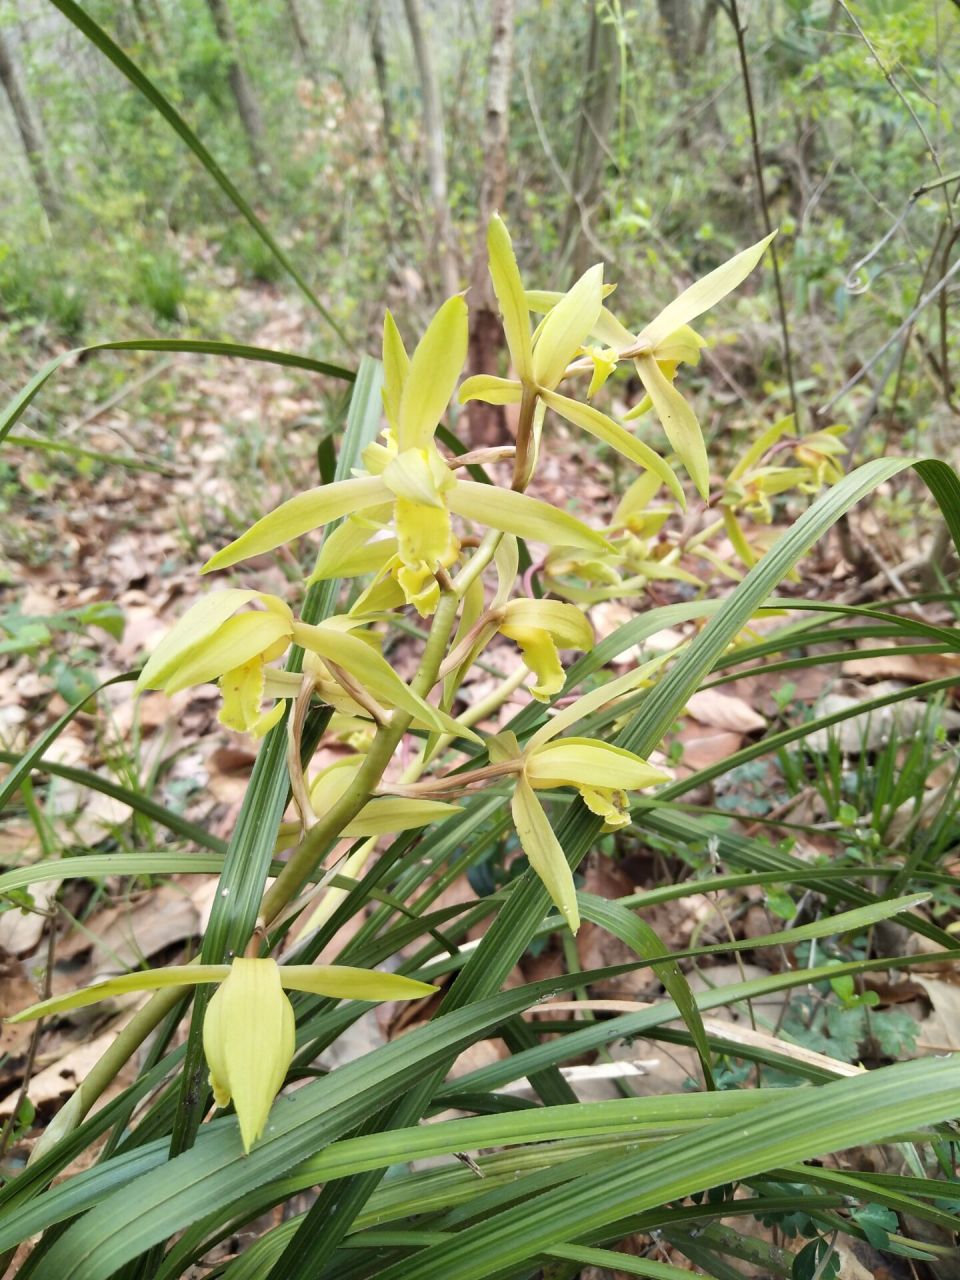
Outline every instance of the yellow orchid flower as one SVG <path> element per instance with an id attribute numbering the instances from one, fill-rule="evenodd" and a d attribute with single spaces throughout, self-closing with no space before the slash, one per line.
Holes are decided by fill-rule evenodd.
<path id="1" fill-rule="evenodd" d="M 362 625 L 362 619 L 332 618 L 316 626 L 297 621 L 288 605 L 277 597 L 253 590 L 229 589 L 206 596 L 196 602 L 164 637 L 140 673 L 136 690 L 160 689 L 169 695 L 188 686 L 219 680 L 224 702 L 219 718 L 227 727 L 260 736 L 275 724 L 284 711 L 282 699 L 296 696 L 301 686 L 301 676 L 266 667 L 282 654 L 294 642 L 325 663 L 341 669 L 375 699 L 412 715 L 417 724 L 441 732 L 459 731 L 451 718 L 414 693 L 374 648 L 351 630 Z M 263 611 L 237 612 L 252 601 L 264 605 Z M 264 714 L 261 709 L 264 698 L 278 698 L 277 704 Z"/>
<path id="2" fill-rule="evenodd" d="M 638 333 L 632 334 L 611 312 L 603 309 L 593 332 L 597 338 L 615 348 L 622 358 L 632 358 L 648 397 L 628 417 L 636 416 L 651 404 L 672 447 L 685 466 L 701 496 L 706 499 L 709 493 L 709 467 L 702 432 L 694 411 L 672 384 L 679 362 L 697 364 L 704 341 L 689 325 L 692 321 L 715 305 L 739 285 L 756 266 L 773 237 L 772 233 L 706 275 L 685 290 Z"/>
<path id="3" fill-rule="evenodd" d="M 425 616 L 434 610 L 439 594 L 436 571 L 455 562 L 460 546 L 450 527 L 452 515 L 532 541 L 598 549 L 606 547 L 605 539 L 568 513 L 527 495 L 459 478 L 443 461 L 434 442 L 435 428 L 451 397 L 464 360 L 467 342 L 467 306 L 459 296 L 444 302 L 409 360 L 389 312 L 384 326 L 384 403 L 388 424 L 385 443 L 368 446 L 363 455 L 368 474 L 312 489 L 282 504 L 209 560 L 203 572 L 221 569 L 262 553 L 345 516 L 365 516 L 371 523 L 370 535 L 364 538 L 365 526 L 350 521 L 338 529 L 321 552 L 312 580 L 345 574 L 337 559 L 343 553 L 349 571 L 392 571 L 408 602 Z"/>
<path id="4" fill-rule="evenodd" d="M 86 1006 L 126 992 L 211 983 L 220 983 L 208 1006 L 204 1019 L 203 1042 L 215 1101 L 221 1108 L 234 1101 L 244 1150 L 247 1154 L 264 1130 L 274 1098 L 283 1085 L 295 1048 L 294 1013 L 284 990 L 295 990 L 331 998 L 373 1001 L 416 999 L 433 994 L 437 988 L 405 977 L 346 966 L 279 966 L 272 958 L 235 958 L 231 965 L 187 965 L 135 972 L 102 981 L 83 989 L 42 1001 L 6 1019 L 10 1022 L 22 1022 Z"/>
<path id="5" fill-rule="evenodd" d="M 768 524 L 774 520 L 772 498 L 795 489 L 802 494 L 814 494 L 843 477 L 839 457 L 847 451 L 840 438 L 846 430 L 846 426 L 836 425 L 796 438 L 789 438 L 795 424 L 794 415 L 787 415 L 764 430 L 734 466 L 725 480 L 721 500 L 725 530 L 736 552 L 749 568 L 760 558 L 736 517 L 740 513 L 749 516 L 753 521 Z M 776 465 L 772 459 L 786 450 L 800 466 Z M 705 556 L 705 549 L 699 549 L 698 554 Z"/>
<path id="6" fill-rule="evenodd" d="M 457 671 L 462 675 L 497 632 L 516 642 L 520 648 L 524 664 L 537 678 L 529 692 L 538 700 L 547 701 L 563 687 L 565 677 L 558 650 L 562 648 L 587 651 L 593 647 L 594 635 L 592 626 L 580 609 L 569 603 L 540 599 L 515 599 L 502 604 L 495 598 L 490 608 L 484 611 L 480 602 L 464 614 L 455 644 L 440 671 L 446 677 Z"/>
<path id="7" fill-rule="evenodd" d="M 504 331 L 516 379 L 479 375 L 466 379 L 460 390 L 461 404 L 475 398 L 495 405 L 539 401 L 585 432 L 599 439 L 642 467 L 655 473 L 671 488 L 682 505 L 684 494 L 672 470 L 656 453 L 605 413 L 558 393 L 556 389 L 599 319 L 605 290 L 602 279 L 602 263 L 588 269 L 566 294 L 559 294 L 533 337 L 530 328 L 530 309 L 507 228 L 497 215 L 492 215 L 488 227 L 489 270 L 501 313 Z"/>
<path id="8" fill-rule="evenodd" d="M 542 729 L 521 749 L 514 735 L 506 731 L 488 740 L 491 763 L 499 764 L 514 760 L 518 762 L 518 777 L 510 806 L 521 847 L 572 932 L 576 933 L 580 922 L 572 871 L 535 791 L 572 786 L 590 810 L 604 819 L 604 830 L 612 830 L 629 822 L 626 792 L 651 786 L 668 780 L 667 776 L 630 751 L 594 739 L 573 737 L 551 742 Z"/>
<path id="9" fill-rule="evenodd" d="M 558 653 L 559 648 L 588 651 L 593 647 L 594 635 L 592 626 L 580 609 L 571 604 L 541 599 L 515 599 L 507 602 L 502 608 L 498 631 L 519 645 L 524 663 L 536 677 L 536 682 L 529 688 L 532 697 L 546 702 L 563 688 L 565 675 Z"/>

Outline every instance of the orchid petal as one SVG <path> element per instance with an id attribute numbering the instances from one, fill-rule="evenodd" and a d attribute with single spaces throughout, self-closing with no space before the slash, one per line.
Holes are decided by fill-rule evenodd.
<path id="1" fill-rule="evenodd" d="M 382 392 L 385 414 L 392 429 L 396 432 L 398 428 L 402 393 L 410 368 L 410 361 L 404 346 L 403 341 L 391 312 L 386 309 L 384 317 L 382 354 L 384 370 L 384 381 Z"/>
<path id="2" fill-rule="evenodd" d="M 349 519 L 328 534 L 323 543 L 313 571 L 308 580 L 308 585 L 331 578 L 350 578 L 378 571 L 397 552 L 396 538 L 387 534 L 380 520 L 390 520 L 393 514 L 392 504 L 383 506 L 377 519 L 371 510 L 370 518 L 358 517 Z"/>
<path id="3" fill-rule="evenodd" d="M 285 648 L 293 633 L 292 617 L 286 619 L 270 611 L 244 613 L 229 619 L 200 647 L 189 654 L 181 665 L 172 673 L 164 687 L 165 692 L 170 695 L 190 686 L 209 682 L 248 663 L 251 659 L 259 657 L 279 643 Z"/>
<path id="4" fill-rule="evenodd" d="M 463 405 L 471 400 L 479 400 L 489 404 L 500 405 L 518 403 L 522 400 L 523 388 L 520 382 L 491 375 L 480 374 L 467 378 L 460 387 L 459 400 Z"/>
<path id="5" fill-rule="evenodd" d="M 603 265 L 597 264 L 584 273 L 581 277 L 548 314 L 542 326 L 533 354 L 533 376 L 539 386 L 552 389 L 558 384 L 567 366 L 580 349 L 594 326 L 602 305 Z"/>
<path id="6" fill-rule="evenodd" d="M 136 686 L 137 692 L 151 688 L 162 689 L 173 672 L 190 652 L 203 644 L 243 605 L 261 597 L 261 593 L 252 590 L 228 589 L 203 595 L 189 608 L 160 641 L 140 673 Z"/>

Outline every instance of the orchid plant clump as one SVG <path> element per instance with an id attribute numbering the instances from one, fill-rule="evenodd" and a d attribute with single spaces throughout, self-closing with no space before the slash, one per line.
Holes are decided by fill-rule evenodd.
<path id="1" fill-rule="evenodd" d="M 502 317 L 513 376 L 477 375 L 461 383 L 458 400 L 517 405 L 516 446 L 451 455 L 437 444 L 437 429 L 457 391 L 467 354 L 468 304 L 457 295 L 440 306 L 411 356 L 389 311 L 383 327 L 383 431 L 353 476 L 295 495 L 215 554 L 203 571 L 226 570 L 324 528 L 326 532 L 308 583 L 362 579 L 339 614 L 308 624 L 283 600 L 252 588 L 229 586 L 200 597 L 161 642 L 141 671 L 137 688 L 174 692 L 204 682 L 219 681 L 224 726 L 256 737 L 285 732 L 292 810 L 277 834 L 277 850 L 290 850 L 283 868 L 266 891 L 248 952 L 228 965 L 195 964 L 129 974 L 31 1007 L 19 1019 L 70 1009 L 123 991 L 211 983 L 218 987 L 204 1014 L 203 1043 L 216 1105 L 235 1104 L 245 1151 L 258 1141 L 295 1054 L 295 1024 L 286 989 L 360 1000 L 414 999 L 436 988 L 407 977 L 354 968 L 286 963 L 272 955 L 296 921 L 300 937 L 330 916 L 345 894 L 330 878 L 355 879 L 375 852 L 379 837 L 443 822 L 463 798 L 485 789 L 505 797 L 521 852 L 546 888 L 563 924 L 576 932 L 580 922 L 575 879 L 541 796 L 572 790 L 611 832 L 630 822 L 630 795 L 665 781 L 669 775 L 633 752 L 576 731 L 580 722 L 651 683 L 667 654 L 572 697 L 560 653 L 590 651 L 596 637 L 586 609 L 596 601 L 641 596 L 652 581 L 674 579 L 687 594 L 706 588 L 705 571 L 736 577 L 740 571 L 710 545 L 719 534 L 747 568 L 763 553 L 752 526 L 772 520 L 772 499 L 792 489 L 806 495 L 839 478 L 840 429 L 828 428 L 798 439 L 788 418 L 766 429 L 724 479 L 713 476 L 697 415 L 675 386 L 681 364 L 698 364 L 705 341 L 690 324 L 742 282 L 758 263 L 771 237 L 759 241 L 687 289 L 636 333 L 607 309 L 602 264 L 591 268 L 564 294 L 525 288 L 506 227 L 494 216 L 488 234 L 490 274 Z M 605 527 L 599 529 L 527 492 L 549 438 L 548 411 L 620 454 L 637 472 Z M 626 419 L 653 411 L 672 453 L 665 457 L 592 401 L 619 365 L 634 367 L 647 395 Z M 458 711 L 463 681 L 497 635 L 516 645 L 522 663 L 481 702 Z M 320 770 L 302 757 L 306 711 L 320 704 L 333 710 L 328 732 L 350 745 L 350 753 Z M 410 609 L 429 624 L 415 676 L 407 683 L 384 656 L 396 625 Z M 524 686 L 533 702 L 522 730 L 483 731 Z M 513 464 L 503 484 L 481 483 L 467 468 Z M 680 468 L 691 478 L 700 504 L 682 523 L 673 518 L 687 506 Z M 521 543 L 538 547 L 530 573 L 521 574 Z M 294 648 L 303 656 L 297 668 L 275 665 Z"/>

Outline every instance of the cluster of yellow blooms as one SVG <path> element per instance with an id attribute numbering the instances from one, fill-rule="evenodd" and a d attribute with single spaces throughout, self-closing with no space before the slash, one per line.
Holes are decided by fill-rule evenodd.
<path id="1" fill-rule="evenodd" d="M 223 570 L 331 524 L 309 580 L 371 578 L 349 611 L 312 625 L 300 620 L 283 600 L 261 592 L 231 587 L 203 597 L 181 618 L 144 665 L 137 687 L 172 692 L 218 679 L 225 726 L 260 737 L 278 724 L 290 699 L 315 698 L 331 706 L 369 747 L 309 778 L 291 777 L 294 798 L 306 797 L 291 840 L 346 802 L 360 784 L 379 733 L 385 750 L 378 772 L 316 859 L 340 837 L 369 839 L 444 819 L 469 787 L 506 784 L 519 844 L 570 929 L 579 926 L 574 877 L 536 792 L 570 786 L 609 831 L 628 822 L 628 793 L 665 781 L 665 775 L 639 756 L 597 739 L 563 735 L 587 715 L 643 684 L 655 663 L 609 682 L 559 710 L 522 744 L 509 731 L 482 738 L 451 713 L 461 679 L 497 633 L 516 643 L 533 680 L 530 695 L 549 702 L 565 685 L 559 650 L 590 650 L 595 636 L 581 605 L 640 592 L 656 577 L 703 584 L 678 562 L 688 553 L 711 561 L 709 534 L 723 527 L 747 567 L 757 559 L 737 516 L 769 521 L 772 497 L 792 487 L 810 491 L 838 477 L 841 446 L 835 427 L 795 441 L 787 418 L 765 432 L 713 494 L 701 425 L 674 383 L 680 363 L 697 364 L 704 341 L 690 323 L 741 283 L 763 255 L 769 236 L 688 288 L 638 333 L 629 330 L 606 308 L 602 265 L 589 269 L 566 294 L 526 290 L 506 226 L 495 216 L 489 229 L 490 266 L 514 377 L 471 376 L 460 387 L 458 400 L 520 405 L 512 485 L 508 489 L 465 479 L 461 459 L 443 456 L 434 437 L 457 387 L 467 354 L 468 312 L 463 297 L 451 297 L 439 309 L 410 357 L 388 311 L 383 334 L 385 432 L 363 452 L 363 470 L 289 499 L 212 557 L 204 571 Z M 132 989 L 205 982 L 220 983 L 205 1016 L 204 1043 L 216 1103 L 235 1105 L 245 1150 L 259 1137 L 295 1052 L 294 1017 L 283 988 L 372 1000 L 414 998 L 434 989 L 407 978 L 340 967 L 294 966 L 255 956 L 224 966 L 197 965 L 131 974 L 26 1010 L 20 1017 L 36 1017 Z M 547 408 L 641 468 L 606 528 L 600 531 L 525 492 L 536 466 Z M 682 510 L 686 496 L 673 466 L 590 400 L 623 361 L 634 366 L 647 394 L 630 418 L 651 408 L 700 497 L 722 513 L 705 535 L 673 543 L 662 534 L 673 505 L 655 500 L 664 489 Z M 442 599 L 449 604 L 442 654 L 416 692 L 381 654 L 381 624 L 406 605 L 437 624 Z M 428 735 L 414 777 L 373 794 L 400 738 L 411 727 Z M 488 764 L 418 783 L 419 772 L 459 738 L 485 746 Z M 518 597 L 518 538 L 546 545 L 543 579 L 556 599 Z M 301 674 L 274 665 L 294 645 L 305 653 Z M 559 390 L 581 376 L 590 377 L 585 400 Z M 463 521 L 487 532 L 461 542 Z M 483 574 L 492 565 L 498 584 L 488 593 Z M 425 696 L 439 684 L 439 706 Z"/>

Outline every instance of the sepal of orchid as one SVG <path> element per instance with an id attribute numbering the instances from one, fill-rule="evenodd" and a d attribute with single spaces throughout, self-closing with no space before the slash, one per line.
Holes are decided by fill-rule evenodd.
<path id="1" fill-rule="evenodd" d="M 553 740 L 537 746 L 526 754 L 525 774 L 531 785 L 540 788 L 550 788 L 559 786 L 586 787 L 627 791 L 645 788 L 670 780 L 670 776 L 629 750 L 596 739 L 571 737 Z"/>
<path id="2" fill-rule="evenodd" d="M 521 776 L 514 791 L 511 803 L 511 811 L 519 842 L 532 868 L 544 885 L 553 903 L 573 933 L 578 931 L 580 920 L 572 871 L 546 814 L 532 787 L 525 778 Z"/>
<path id="3" fill-rule="evenodd" d="M 566 511 L 522 493 L 472 481 L 458 480 L 447 496 L 447 505 L 450 511 L 483 526 L 552 546 L 563 546 L 608 551 L 613 550 L 603 534 L 591 529 Z"/>
<path id="4" fill-rule="evenodd" d="M 264 1130 L 275 1097 L 282 1087 L 296 1048 L 294 1012 L 281 984 L 279 966 L 270 958 L 237 958 L 232 963 L 229 975 L 213 995 L 203 1017 L 203 1045 L 215 1101 L 220 1108 L 233 1102 L 237 1114 L 244 1151 L 248 1153 Z"/>
<path id="5" fill-rule="evenodd" d="M 694 283 L 669 304 L 638 334 L 637 343 L 646 342 L 656 349 L 678 331 L 715 305 L 740 285 L 753 270 L 775 235 L 774 231 Z"/>
<path id="6" fill-rule="evenodd" d="M 652 355 L 642 355 L 635 360 L 635 366 L 671 446 L 687 470 L 701 497 L 706 501 L 709 495 L 709 464 L 701 428 L 693 409 L 675 388 Z"/>
<path id="7" fill-rule="evenodd" d="M 541 391 L 542 399 L 551 408 L 566 420 L 604 442 L 627 458 L 653 473 L 669 488 L 683 509 L 686 504 L 686 499 L 678 478 L 666 461 L 652 449 L 634 436 L 621 425 L 592 405 L 585 404 L 552 391 Z"/>
<path id="8" fill-rule="evenodd" d="M 490 217 L 487 230 L 487 241 L 490 276 L 499 306 L 506 340 L 512 363 L 521 381 L 533 382 L 533 364 L 529 309 L 509 232 L 497 213 Z"/>
<path id="9" fill-rule="evenodd" d="M 651 504 L 661 486 L 659 479 L 654 473 L 648 472 L 638 477 L 628 488 L 621 498 L 611 518 L 611 529 L 627 528 L 637 534 L 655 534 L 670 515 L 669 508 L 651 508 Z"/>
<path id="10" fill-rule="evenodd" d="M 200 572 L 205 573 L 229 567 L 245 559 L 265 553 L 344 516 L 391 501 L 391 494 L 378 476 L 370 475 L 351 478 L 309 490 L 292 498 L 262 518 L 243 534 L 209 559 Z"/>
<path id="11" fill-rule="evenodd" d="M 296 642 L 325 662 L 331 662 L 341 667 L 380 703 L 397 709 L 412 716 L 417 724 L 444 733 L 452 733 L 479 741 L 476 735 L 414 693 L 378 652 L 360 636 L 343 629 L 343 624 L 356 625 L 357 619 L 330 619 L 326 623 L 315 625 L 296 622 L 294 632 Z"/>
<path id="12" fill-rule="evenodd" d="M 341 833 L 343 837 L 354 839 L 365 838 L 422 827 L 441 820 L 461 810 L 456 805 L 440 801 L 391 796 L 370 799 Z M 311 781 L 309 792 L 311 805 L 318 816 L 328 812 L 351 787 L 364 763 L 364 755 L 358 754 L 335 762 L 319 772 Z"/>
<path id="13" fill-rule="evenodd" d="M 424 449 L 432 442 L 438 423 L 446 411 L 466 359 L 468 336 L 467 304 L 461 295 L 455 295 L 442 304 L 432 319 L 414 352 L 404 379 L 397 409 L 397 441 L 400 454 L 410 449 Z"/>

